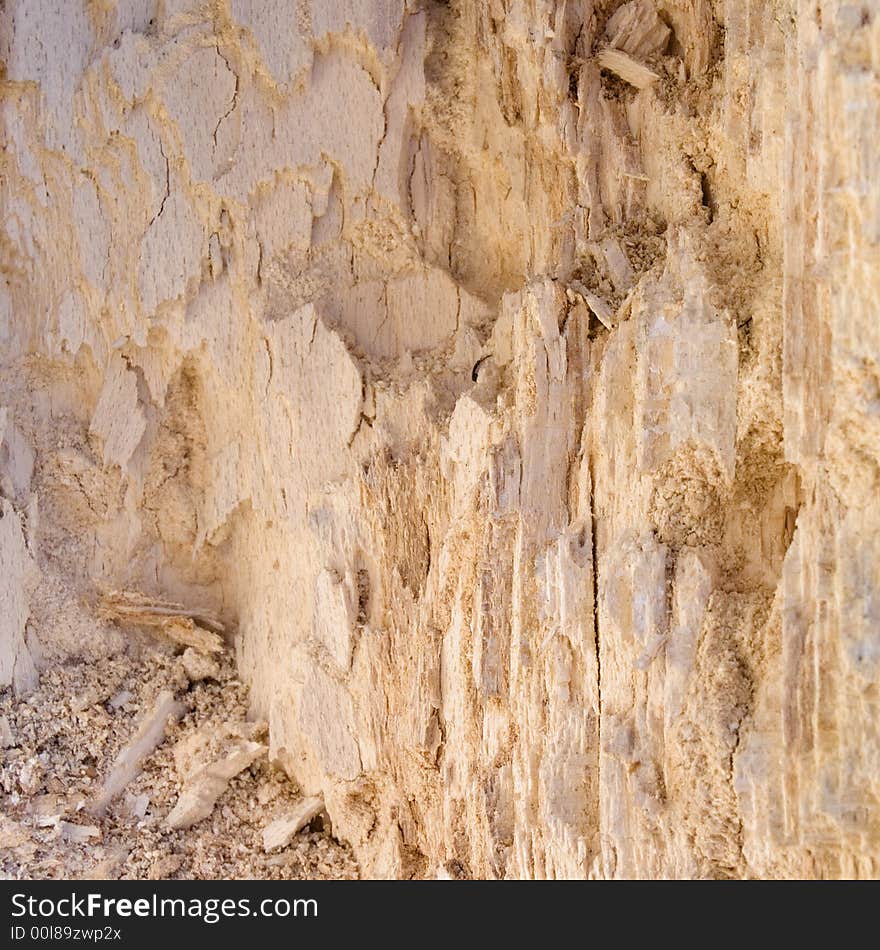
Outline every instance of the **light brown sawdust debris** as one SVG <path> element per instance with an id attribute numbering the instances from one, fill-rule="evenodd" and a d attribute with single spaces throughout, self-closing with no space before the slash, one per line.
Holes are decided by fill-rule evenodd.
<path id="1" fill-rule="evenodd" d="M 318 816 L 278 853 L 268 855 L 263 852 L 262 830 L 303 798 L 288 777 L 268 763 L 265 756 L 233 778 L 209 817 L 185 831 L 168 830 L 165 820 L 181 793 L 173 753 L 176 743 L 202 729 L 247 719 L 247 694 L 228 655 L 213 659 L 211 677 L 192 682 L 183 658 L 168 650 L 150 648 L 141 653 L 120 654 L 99 662 L 58 666 L 44 673 L 37 690 L 24 699 L 14 698 L 9 690 L 0 693 L 0 718 L 8 727 L 0 754 L 0 876 L 8 879 L 55 878 L 86 879 L 354 879 L 359 872 L 349 849 L 332 838 L 326 816 Z M 180 721 L 169 723 L 165 740 L 143 763 L 143 769 L 100 817 L 87 811 L 118 754 L 163 690 L 173 690 L 186 711 Z"/>

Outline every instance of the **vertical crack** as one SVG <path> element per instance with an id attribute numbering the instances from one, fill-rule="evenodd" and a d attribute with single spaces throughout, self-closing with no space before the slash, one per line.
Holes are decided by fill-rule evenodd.
<path id="1" fill-rule="evenodd" d="M 597 704 L 598 710 L 597 733 L 596 783 L 597 791 L 597 812 L 596 821 L 598 854 L 601 862 L 602 820 L 601 810 L 602 792 L 601 780 L 603 711 L 602 706 L 602 674 L 599 614 L 599 582 L 598 559 L 596 493 L 595 463 L 592 444 L 591 443 L 588 458 L 588 465 L 590 480 L 590 505 L 592 560 L 593 604 L 593 635 L 597 676 Z"/>
<path id="2" fill-rule="evenodd" d="M 162 141 L 161 136 L 157 136 L 160 152 L 165 162 L 165 168 L 166 172 L 165 181 L 165 193 L 162 199 L 159 209 L 147 225 L 148 230 L 163 212 L 167 201 L 170 195 L 170 163 L 168 157 L 165 152 Z"/>
<path id="3" fill-rule="evenodd" d="M 593 626 L 594 644 L 597 662 L 598 698 L 600 718 L 601 722 L 601 667 L 600 644 L 599 615 L 599 595 L 597 525 L 595 463 L 591 445 L 588 457 L 588 464 L 590 479 L 590 507 L 592 556 L 593 606 Z"/>
<path id="4" fill-rule="evenodd" d="M 223 61 L 228 71 L 232 74 L 235 84 L 231 101 L 229 106 L 223 115 L 221 115 L 216 124 L 212 135 L 215 152 L 217 147 L 217 137 L 220 127 L 225 120 L 230 116 L 237 106 L 238 102 L 240 87 L 240 79 L 239 75 L 230 65 L 229 61 L 220 48 L 219 44 L 214 47 L 218 55 Z"/>

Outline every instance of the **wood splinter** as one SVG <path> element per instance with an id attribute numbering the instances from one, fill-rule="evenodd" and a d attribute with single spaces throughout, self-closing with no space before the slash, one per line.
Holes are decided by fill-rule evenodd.
<path id="1" fill-rule="evenodd" d="M 640 62 L 623 51 L 609 48 L 600 51 L 596 56 L 596 60 L 601 68 L 610 71 L 624 81 L 638 89 L 645 89 L 658 80 L 660 76 Z"/>
<path id="2" fill-rule="evenodd" d="M 101 618 L 118 624 L 143 627 L 159 634 L 176 643 L 206 654 L 223 652 L 225 646 L 222 636 L 224 625 L 211 612 L 201 609 L 188 609 L 179 604 L 150 598 L 138 592 L 122 590 L 103 593 L 98 603 L 98 613 Z"/>

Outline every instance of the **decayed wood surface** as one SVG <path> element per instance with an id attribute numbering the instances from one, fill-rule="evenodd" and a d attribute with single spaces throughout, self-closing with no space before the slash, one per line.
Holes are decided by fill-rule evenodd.
<path id="1" fill-rule="evenodd" d="M 162 630 L 166 608 L 192 633 L 230 636 L 257 713 L 269 723 L 269 755 L 322 805 L 369 875 L 490 877 L 877 876 L 880 858 L 878 374 L 878 17 L 871 8 L 827 0 L 808 5 L 782 0 L 470 0 L 398 2 L 121 0 L 106 5 L 8 0 L 0 14 L 3 113 L 0 446 L 0 683 L 27 692 L 42 669 L 70 656 L 109 657 L 130 641 L 127 618 Z M 89 605 L 102 588 L 138 593 L 98 616 Z"/>

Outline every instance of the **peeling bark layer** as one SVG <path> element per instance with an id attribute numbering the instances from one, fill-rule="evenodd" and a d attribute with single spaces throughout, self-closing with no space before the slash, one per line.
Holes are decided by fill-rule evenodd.
<path id="1" fill-rule="evenodd" d="M 880 549 L 878 361 L 880 18 L 872 8 L 830 0 L 451 0 L 157 0 L 8 0 L 0 10 L 2 161 L 0 465 L 0 685 L 27 691 L 43 664 L 120 650 L 125 634 L 97 616 L 101 590 L 134 590 L 223 618 L 259 715 L 270 721 L 270 753 L 327 811 L 370 875 L 455 877 L 876 876 L 880 870 Z"/>

